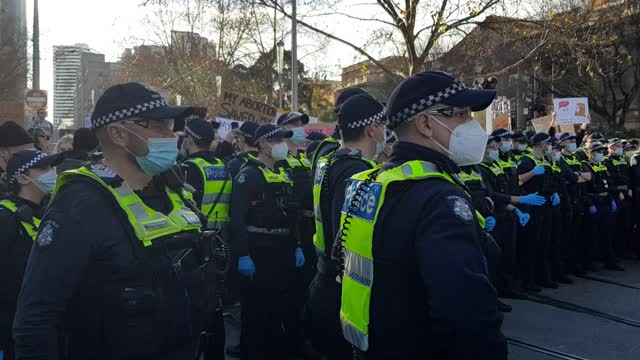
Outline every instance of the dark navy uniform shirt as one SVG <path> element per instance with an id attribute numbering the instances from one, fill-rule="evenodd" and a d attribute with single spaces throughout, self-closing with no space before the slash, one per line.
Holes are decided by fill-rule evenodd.
<path id="1" fill-rule="evenodd" d="M 497 310 L 496 292 L 485 273 L 480 242 L 482 233 L 468 195 L 460 187 L 440 179 L 429 179 L 413 182 L 407 181 L 390 184 L 374 230 L 373 249 L 375 279 L 372 290 L 370 309 L 370 351 L 373 359 L 483 359 L 500 360 L 507 359 L 507 343 L 501 331 L 503 316 Z M 457 166 L 442 154 L 422 146 L 404 142 L 394 144 L 391 157 L 383 168 L 387 169 L 412 160 L 429 161 L 448 172 L 458 172 Z"/>

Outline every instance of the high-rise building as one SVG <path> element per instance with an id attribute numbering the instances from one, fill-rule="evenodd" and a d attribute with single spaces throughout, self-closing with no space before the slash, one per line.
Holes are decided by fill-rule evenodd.
<path id="1" fill-rule="evenodd" d="M 0 0 L 0 122 L 7 120 L 12 120 L 20 122 L 24 121 L 24 96 L 27 85 L 28 67 L 27 49 L 28 41 L 26 10 L 26 0 Z"/>
<path id="2" fill-rule="evenodd" d="M 54 125 L 61 128 L 77 128 L 85 126 L 85 119 L 92 113 L 95 102 L 112 82 L 113 74 L 117 72 L 120 64 L 106 62 L 103 54 L 92 52 L 86 44 L 77 44 L 70 46 L 54 46 Z"/>

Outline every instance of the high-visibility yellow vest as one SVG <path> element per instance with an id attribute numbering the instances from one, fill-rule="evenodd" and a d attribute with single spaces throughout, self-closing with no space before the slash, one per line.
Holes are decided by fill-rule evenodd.
<path id="1" fill-rule="evenodd" d="M 201 212 L 208 216 L 209 227 L 219 223 L 226 223 L 230 222 L 229 207 L 231 199 L 232 187 L 232 182 L 223 162 L 217 158 L 217 163 L 211 163 L 201 158 L 194 158 L 185 162 L 191 163 L 198 167 L 203 177 L 203 181 L 204 187 L 201 208 Z"/>
<path id="2" fill-rule="evenodd" d="M 32 222 L 22 221 L 24 220 L 20 219 L 21 224 L 29 236 L 34 240 L 35 240 L 40 223 L 40 219 L 36 218 L 37 217 L 32 217 Z M 17 211 L 17 204 L 12 201 L 8 200 L 2 200 L 0 203 L 0 207 L 4 207 L 15 214 Z"/>
<path id="3" fill-rule="evenodd" d="M 137 238 L 147 247 L 152 245 L 154 240 L 182 232 L 200 232 L 202 225 L 197 215 L 184 204 L 179 195 L 167 188 L 165 190 L 173 207 L 168 216 L 149 208 L 136 193 L 129 187 L 125 181 L 121 182 L 120 186 L 114 188 L 88 167 L 84 166 L 78 169 L 66 171 L 59 175 L 52 197 L 52 202 L 61 187 L 76 177 L 81 176 L 97 183 L 109 191 L 125 214 Z M 190 200 L 192 195 L 183 189 L 183 197 Z M 109 168 L 102 167 L 101 172 L 109 171 Z"/>
<path id="4" fill-rule="evenodd" d="M 340 316 L 341 325 L 344 337 L 352 344 L 361 350 L 366 351 L 369 347 L 369 337 L 370 299 L 372 286 L 374 281 L 374 264 L 372 251 L 374 231 L 380 210 L 384 203 L 387 188 L 392 183 L 402 181 L 412 181 L 433 178 L 441 179 L 456 185 L 455 181 L 449 174 L 442 172 L 432 163 L 417 160 L 407 162 L 395 168 L 379 173 L 374 181 L 369 180 L 372 174 L 380 170 L 380 165 L 370 170 L 352 176 L 353 181 L 347 189 L 345 205 L 341 218 L 341 227 L 344 233 L 342 240 L 345 259 L 344 274 L 342 278 L 342 292 Z M 349 209 L 352 196 L 359 196 L 357 209 Z"/>
<path id="5" fill-rule="evenodd" d="M 354 159 L 361 160 L 372 168 L 375 166 L 375 162 L 356 156 L 346 156 L 336 157 L 331 154 L 318 159 L 316 166 L 316 170 L 314 175 L 313 192 L 314 213 L 315 219 L 315 226 L 316 230 L 313 238 L 313 242 L 316 249 L 322 253 L 324 253 L 326 249 L 326 245 L 324 237 L 324 221 L 321 209 L 321 200 L 324 182 L 329 169 L 337 160 L 349 158 Z M 329 194 L 327 195 L 331 196 L 334 194 Z"/>
<path id="6" fill-rule="evenodd" d="M 502 164 L 497 160 L 490 164 L 482 163 L 480 165 L 488 169 L 496 176 L 504 175 L 505 173 L 504 169 L 506 168 L 502 166 Z"/>

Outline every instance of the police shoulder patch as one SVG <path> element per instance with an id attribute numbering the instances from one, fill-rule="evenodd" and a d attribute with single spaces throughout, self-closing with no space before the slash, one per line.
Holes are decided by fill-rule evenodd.
<path id="1" fill-rule="evenodd" d="M 236 183 L 242 184 L 246 182 L 246 175 L 243 173 L 239 175 L 236 181 L 238 182 Z"/>
<path id="2" fill-rule="evenodd" d="M 99 163 L 95 163 L 90 166 L 90 169 L 93 173 L 102 178 L 113 178 L 117 175 L 116 174 L 113 170 L 105 165 Z"/>
<path id="3" fill-rule="evenodd" d="M 447 201 L 450 208 L 456 217 L 460 220 L 465 223 L 471 223 L 474 218 L 473 213 L 473 209 L 467 200 L 459 196 L 452 195 L 447 197 Z"/>
<path id="4" fill-rule="evenodd" d="M 59 228 L 59 224 L 53 220 L 47 220 L 40 225 L 40 229 L 36 238 L 35 243 L 40 247 L 46 247 L 50 245 L 53 241 L 57 230 Z"/>

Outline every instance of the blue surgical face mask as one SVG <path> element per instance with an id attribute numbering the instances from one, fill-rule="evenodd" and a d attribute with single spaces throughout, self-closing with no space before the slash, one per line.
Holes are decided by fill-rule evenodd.
<path id="1" fill-rule="evenodd" d="M 505 153 L 511 150 L 513 146 L 512 142 L 510 141 L 502 141 L 500 144 L 500 150 L 504 153 Z"/>
<path id="2" fill-rule="evenodd" d="M 382 153 L 385 147 L 385 142 L 381 142 L 383 143 L 376 143 L 376 148 L 375 153 L 373 157 L 374 162 L 376 159 L 377 161 L 378 156 Z"/>
<path id="3" fill-rule="evenodd" d="M 176 137 L 166 138 L 150 138 L 146 140 L 125 127 L 122 127 L 126 130 L 147 143 L 148 147 L 148 153 L 143 156 L 137 156 L 134 154 L 136 160 L 142 171 L 149 175 L 153 176 L 161 173 L 167 170 L 175 164 L 179 151 L 177 144 L 178 140 Z"/>
<path id="4" fill-rule="evenodd" d="M 52 170 L 40 175 L 33 180 L 37 188 L 41 191 L 46 194 L 50 194 L 54 191 L 57 179 L 57 175 L 55 171 Z"/>
<path id="5" fill-rule="evenodd" d="M 623 150 L 622 148 L 618 148 L 615 150 L 615 154 L 618 156 L 621 156 L 623 154 Z"/>
<path id="6" fill-rule="evenodd" d="M 518 151 L 525 151 L 527 149 L 527 145 L 525 144 L 518 144 L 517 147 Z"/>
<path id="7" fill-rule="evenodd" d="M 602 153 L 596 153 L 594 156 L 595 161 L 599 163 L 600 162 L 604 161 L 604 154 Z"/>
<path id="8" fill-rule="evenodd" d="M 552 151 L 552 147 L 551 145 L 547 145 L 544 150 L 544 154 L 546 155 L 550 155 Z"/>
<path id="9" fill-rule="evenodd" d="M 493 161 L 495 161 L 499 156 L 499 151 L 497 150 L 491 150 L 487 153 L 487 157 Z"/>
<path id="10" fill-rule="evenodd" d="M 272 158 L 276 161 L 286 160 L 289 154 L 289 149 L 286 143 L 282 142 L 271 146 L 271 154 Z"/>
<path id="11" fill-rule="evenodd" d="M 572 153 L 574 153 L 577 149 L 577 144 L 575 143 L 569 143 L 567 146 L 567 150 Z"/>
<path id="12" fill-rule="evenodd" d="M 302 144 L 305 140 L 305 132 L 303 127 L 297 127 L 290 130 L 294 133 L 293 134 L 292 136 L 289 140 L 293 143 L 297 145 L 298 145 Z"/>

